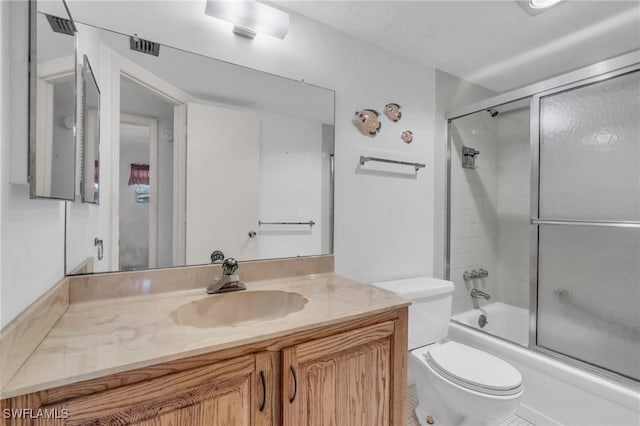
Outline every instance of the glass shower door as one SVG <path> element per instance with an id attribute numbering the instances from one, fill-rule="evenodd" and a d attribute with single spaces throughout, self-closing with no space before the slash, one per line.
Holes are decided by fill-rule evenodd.
<path id="1" fill-rule="evenodd" d="M 532 345 L 537 349 L 566 357 L 591 366 L 598 370 L 640 381 L 640 72 L 636 69 L 585 84 L 557 89 L 534 96 L 532 114 L 534 150 L 534 162 L 539 161 L 539 167 L 534 167 L 533 185 L 538 191 L 532 206 L 532 222 L 537 232 L 537 276 L 531 281 L 538 298 L 533 303 L 536 314 Z"/>

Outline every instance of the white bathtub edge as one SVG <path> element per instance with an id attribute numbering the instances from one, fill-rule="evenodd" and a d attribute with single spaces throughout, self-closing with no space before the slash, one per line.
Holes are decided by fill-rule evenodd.
<path id="1" fill-rule="evenodd" d="M 540 362 L 553 369 L 557 373 L 557 377 L 582 388 L 590 393 L 614 403 L 622 405 L 633 410 L 638 410 L 639 394 L 630 389 L 557 361 L 545 355 L 482 333 L 474 328 L 451 321 L 450 330 L 455 330 L 459 333 L 468 334 L 470 338 L 474 340 L 476 344 L 491 342 L 492 348 L 502 356 L 510 358 L 514 352 L 519 356 L 518 361 L 543 374 L 549 374 L 541 368 Z"/>
<path id="2" fill-rule="evenodd" d="M 550 417 L 533 408 L 526 404 L 521 403 L 518 408 L 516 414 L 536 426 L 563 426 L 563 425 Z"/>

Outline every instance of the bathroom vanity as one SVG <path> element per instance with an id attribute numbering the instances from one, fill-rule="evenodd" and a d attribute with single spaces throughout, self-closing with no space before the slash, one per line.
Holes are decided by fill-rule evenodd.
<path id="1" fill-rule="evenodd" d="M 403 425 L 406 421 L 407 300 L 329 272 L 246 282 L 248 291 L 207 296 L 203 288 L 135 295 L 140 288 L 131 281 L 131 296 L 105 298 L 97 297 L 86 283 L 70 282 L 71 304 L 2 391 L 2 409 L 29 409 L 59 418 L 36 420 L 38 425 L 124 424 L 147 425 L 299 425 L 316 424 Z M 215 315 L 223 306 L 237 304 L 223 316 Z M 33 424 L 31 419 L 7 421 L 12 425 Z M 195 307 L 191 315 L 178 317 L 176 313 L 188 309 L 190 305 Z M 181 325 L 185 320 L 196 325 Z"/>

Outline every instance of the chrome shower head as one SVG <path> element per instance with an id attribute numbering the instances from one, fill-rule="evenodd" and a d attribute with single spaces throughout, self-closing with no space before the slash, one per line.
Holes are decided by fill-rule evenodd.
<path id="1" fill-rule="evenodd" d="M 489 112 L 489 113 L 491 117 L 495 117 L 500 113 L 497 110 L 493 109 L 488 109 L 485 111 Z"/>

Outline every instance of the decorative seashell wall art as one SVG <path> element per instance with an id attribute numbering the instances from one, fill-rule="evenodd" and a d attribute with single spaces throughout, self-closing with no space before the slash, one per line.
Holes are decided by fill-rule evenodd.
<path id="1" fill-rule="evenodd" d="M 364 110 L 357 111 L 352 119 L 352 123 L 358 128 L 363 135 L 374 136 L 379 132 L 381 127 L 381 123 L 379 120 L 379 115 L 377 111 L 370 109 L 362 109 Z"/>
<path id="2" fill-rule="evenodd" d="M 385 105 L 384 112 L 388 119 L 394 122 L 398 122 L 402 117 L 402 113 L 400 110 L 400 105 L 396 103 L 389 103 Z"/>
<path id="3" fill-rule="evenodd" d="M 352 119 L 352 123 L 356 126 L 363 135 L 370 136 L 375 136 L 380 132 L 381 126 L 379 115 L 377 111 L 369 108 L 356 111 Z M 401 106 L 396 103 L 392 102 L 386 104 L 383 111 L 385 116 L 390 120 L 397 123 L 402 117 Z M 401 140 L 408 144 L 412 143 L 413 139 L 413 135 L 412 131 L 407 130 L 401 133 Z"/>

